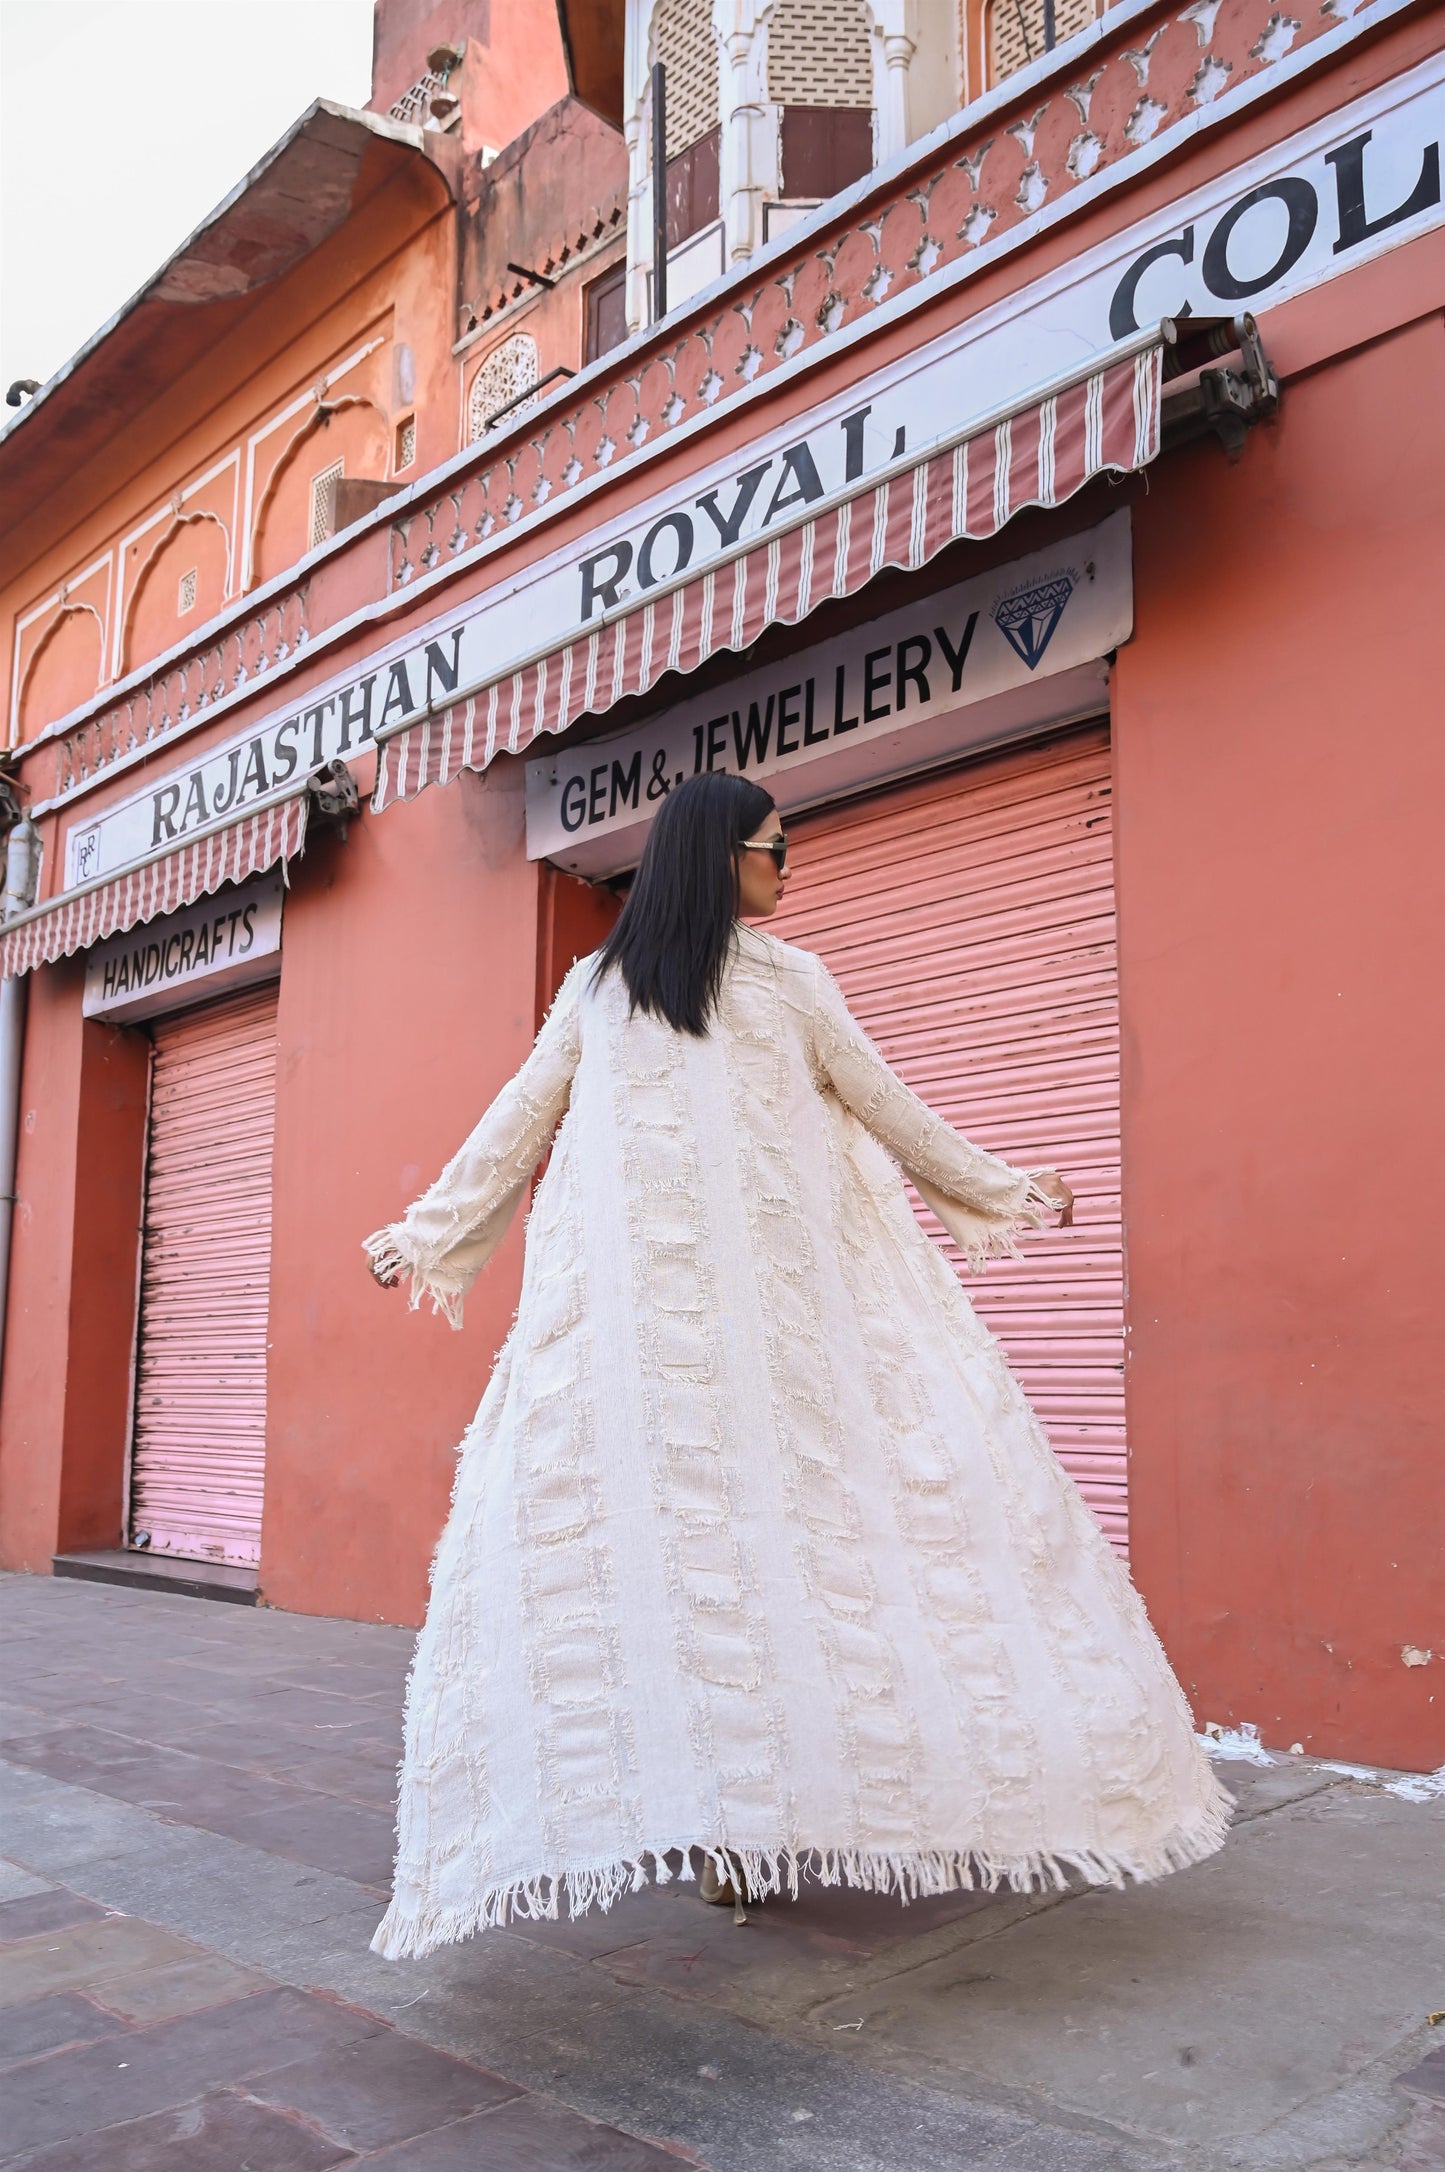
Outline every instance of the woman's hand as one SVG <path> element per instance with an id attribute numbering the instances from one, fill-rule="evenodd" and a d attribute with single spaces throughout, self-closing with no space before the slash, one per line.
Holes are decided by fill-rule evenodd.
<path id="1" fill-rule="evenodd" d="M 1075 1195 L 1072 1189 L 1056 1171 L 1045 1170 L 1037 1173 L 1033 1180 L 1035 1187 L 1059 1213 L 1059 1227 L 1072 1227 Z"/>
<path id="2" fill-rule="evenodd" d="M 375 1282 L 382 1288 L 398 1287 L 400 1279 L 400 1271 L 394 1267 L 387 1267 L 374 1260 L 369 1263 L 369 1270 Z"/>

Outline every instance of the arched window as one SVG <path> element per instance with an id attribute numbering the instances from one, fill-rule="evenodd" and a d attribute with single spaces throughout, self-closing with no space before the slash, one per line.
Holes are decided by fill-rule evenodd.
<path id="1" fill-rule="evenodd" d="M 719 53 L 713 27 L 711 0 L 660 0 L 654 18 L 654 50 L 665 71 L 667 181 L 667 239 L 669 251 L 719 217 Z"/>
<path id="2" fill-rule="evenodd" d="M 1093 21 L 1097 11 L 1095 0 L 991 0 L 988 19 L 989 81 L 993 86 L 1077 33 Z"/>
<path id="3" fill-rule="evenodd" d="M 536 384 L 538 371 L 537 345 L 531 335 L 518 332 L 502 342 L 485 358 L 472 380 L 468 405 L 469 439 L 474 442 L 486 434 L 492 425 L 507 426 L 529 411 L 533 402 L 524 397 Z"/>
<path id="4" fill-rule="evenodd" d="M 781 193 L 790 201 L 820 201 L 867 174 L 873 162 L 873 79 L 870 22 L 863 0 L 776 0 L 767 20 L 767 76 L 769 101 L 780 109 Z"/>

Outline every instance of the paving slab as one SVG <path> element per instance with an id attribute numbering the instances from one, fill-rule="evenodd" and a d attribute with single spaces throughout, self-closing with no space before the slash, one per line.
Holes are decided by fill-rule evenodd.
<path id="1" fill-rule="evenodd" d="M 94 1918 L 0 1949 L 0 2007 L 25 2003 L 68 1988 L 99 1987 L 113 1980 L 164 1962 L 196 1957 L 197 1948 L 170 1931 L 127 1915 L 97 1911 Z"/>
<path id="2" fill-rule="evenodd" d="M 62 1887 L 50 1889 L 0 1902 L 0 1947 L 45 1933 L 64 1929 L 79 1923 L 103 1919 L 105 1910 Z"/>
<path id="3" fill-rule="evenodd" d="M 685 2161 L 726 2172 L 1445 2172 L 1430 2012 L 1445 2005 L 1438 1875 L 1445 1804 L 1405 1804 L 1300 1758 L 1219 1767 L 1240 1808 L 1224 1855 L 1153 1888 L 1034 1896 L 960 1894 L 912 1908 L 826 1888 L 754 1909 L 743 1929 L 681 1885 L 648 1890 L 576 1923 L 518 1924 L 412 1963 L 387 1964 L 368 1951 L 389 1867 L 391 1791 L 410 1638 L 404 1633 L 75 1583 L 0 1577 L 0 1623 L 9 1659 L 0 1753 L 0 1826 L 16 1868 L 0 1872 L 0 1941 L 7 1902 L 44 1904 L 0 1959 L 102 1932 L 117 1916 L 182 1942 L 182 1951 L 99 1949 L 79 1982 L 64 1949 L 1 2015 L 31 2107 L 67 2068 L 98 2127 L 32 2136 L 53 2163 L 206 2172 L 253 2147 L 226 2120 L 263 2119 L 394 2172 L 524 2166 L 547 2172 L 657 2172 Z M 256 1990 L 258 1978 L 370 2032 L 277 2044 L 250 2017 L 280 1990 Z M 486 2108 L 464 2103 L 479 2069 L 506 2095 Z M 104 2060 L 125 2079 L 123 2103 L 103 2090 Z M 449 2075 L 456 2100 L 415 2077 Z"/>
<path id="4" fill-rule="evenodd" d="M 22 2158 L 26 2151 L 95 2136 L 110 2128 L 192 2103 L 211 2088 L 275 2071 L 296 2060 L 299 2053 L 382 2033 L 376 2019 L 285 1986 L 77 2050 L 65 2050 L 10 2069 L 5 2080 L 5 2121 L 0 2164 Z"/>
<path id="5" fill-rule="evenodd" d="M 658 2145 L 600 2122 L 590 2121 L 560 2105 L 528 2096 L 485 2116 L 466 2119 L 403 2146 L 383 2151 L 366 2161 L 383 2172 L 680 2172 L 699 2161 L 692 2153 Z"/>
<path id="6" fill-rule="evenodd" d="M 248 2097 L 219 2091 L 195 2102 L 103 2129 L 98 2133 L 27 2154 L 20 2162 L 21 2172 L 330 2172 L 333 2167 L 357 2163 L 353 2153 Z"/>
<path id="7" fill-rule="evenodd" d="M 0 2068 L 70 2046 L 80 2046 L 122 2033 L 128 2023 L 77 1993 L 62 1993 L 23 2004 L 0 2009 Z"/>
<path id="8" fill-rule="evenodd" d="M 287 2066 L 251 2084 L 251 2095 L 279 2110 L 297 2114 L 332 2139 L 360 2153 L 430 2132 L 477 2111 L 488 2110 L 522 2094 L 518 2085 L 397 2033 L 329 2049 L 309 2060 Z"/>

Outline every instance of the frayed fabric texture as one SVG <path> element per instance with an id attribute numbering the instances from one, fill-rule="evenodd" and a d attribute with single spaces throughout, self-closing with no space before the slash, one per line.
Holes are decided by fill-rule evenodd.
<path id="1" fill-rule="evenodd" d="M 606 1912 L 617 1902 L 652 1885 L 694 1881 L 693 1857 L 711 1859 L 721 1879 L 740 1875 L 745 1900 L 754 1903 L 785 1894 L 796 1901 L 805 1886 L 839 1887 L 896 1898 L 902 1905 L 955 1891 L 1065 1891 L 1073 1880 L 1087 1886 L 1123 1889 L 1127 1884 L 1149 1882 L 1207 1859 L 1223 1846 L 1234 1806 L 1223 1789 L 1191 1829 L 1169 1837 L 1142 1860 L 1105 1857 L 1091 1851 L 1040 1855 L 1003 1863 L 958 1850 L 899 1856 L 849 1850 L 763 1851 L 703 1846 L 645 1850 L 634 1860 L 525 1878 L 478 1896 L 472 1905 L 450 1913 L 412 1914 L 393 1904 L 375 1933 L 370 1949 L 386 1959 L 414 1958 L 513 1921 L 573 1920 L 594 1909 Z M 681 1867 L 674 1872 L 668 1858 L 681 1856 Z"/>
<path id="2" fill-rule="evenodd" d="M 741 927 L 710 1032 L 699 1040 L 631 1010 L 621 981 L 574 967 L 528 1059 L 427 1194 L 366 1246 L 374 1262 L 459 1325 L 465 1296 L 552 1148 L 532 1205 L 517 1320 L 464 1441 L 408 1692 L 394 1896 L 376 1950 L 412 1954 L 520 1916 L 584 1913 L 668 1873 L 668 1851 L 739 1862 L 750 1893 L 793 1891 L 803 1877 L 906 1898 L 982 1885 L 1116 1884 L 1185 1868 L 1223 1844 L 1229 1808 L 1144 1609 L 946 1258 L 917 1221 L 902 1171 L 979 1272 L 1048 1214 L 1040 1181 L 964 1140 L 887 1068 L 817 958 Z"/>

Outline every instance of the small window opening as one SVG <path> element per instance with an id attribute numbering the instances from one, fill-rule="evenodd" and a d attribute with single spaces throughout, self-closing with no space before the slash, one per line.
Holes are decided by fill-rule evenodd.
<path id="1" fill-rule="evenodd" d="M 415 416 L 408 416 L 398 426 L 396 437 L 395 470 L 399 472 L 411 466 L 416 459 L 417 429 Z"/>
<path id="2" fill-rule="evenodd" d="M 334 534 L 336 486 L 344 472 L 344 461 L 337 461 L 316 475 L 312 480 L 310 530 L 308 548 L 315 548 Z"/>
<path id="3" fill-rule="evenodd" d="M 622 343 L 627 337 L 626 306 L 627 267 L 625 261 L 589 283 L 584 290 L 585 322 L 584 360 L 592 362 Z"/>
<path id="4" fill-rule="evenodd" d="M 181 574 L 178 586 L 178 615 L 184 615 L 194 608 L 197 595 L 197 569 L 193 568 Z"/>

